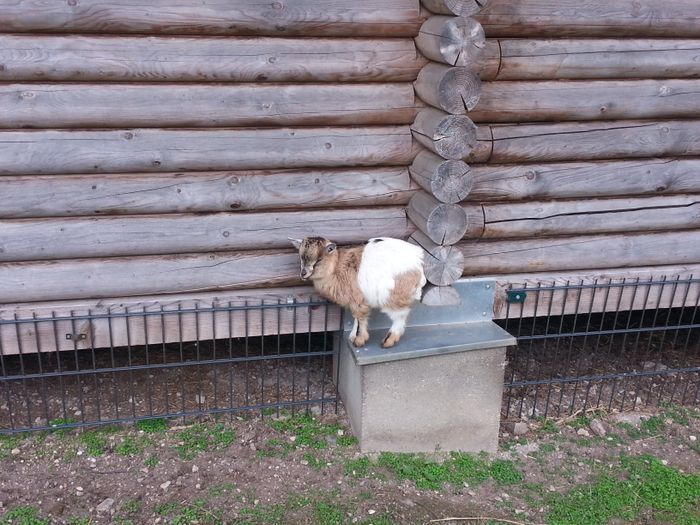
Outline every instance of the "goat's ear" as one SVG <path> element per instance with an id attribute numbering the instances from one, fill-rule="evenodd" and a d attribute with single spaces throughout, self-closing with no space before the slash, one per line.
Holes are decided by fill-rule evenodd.
<path id="1" fill-rule="evenodd" d="M 326 253 L 330 254 L 331 253 L 336 250 L 337 247 L 335 243 L 329 243 L 325 248 Z"/>
<path id="2" fill-rule="evenodd" d="M 300 249 L 301 245 L 302 245 L 303 241 L 302 239 L 288 238 L 294 246 L 296 249 Z"/>

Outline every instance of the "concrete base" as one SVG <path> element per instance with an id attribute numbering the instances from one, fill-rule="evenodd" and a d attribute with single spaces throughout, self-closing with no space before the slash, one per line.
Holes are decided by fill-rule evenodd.
<path id="1" fill-rule="evenodd" d="M 432 307 L 420 305 L 412 316 L 416 323 L 408 329 L 398 346 L 388 351 L 378 347 L 383 337 L 385 320 L 375 321 L 368 346 L 357 350 L 346 342 L 347 331 L 336 338 L 335 376 L 337 388 L 362 451 L 425 452 L 443 451 L 496 452 L 497 446 L 505 363 L 505 347 L 516 343 L 514 339 L 483 315 L 490 310 L 483 302 L 473 309 L 462 305 L 437 308 L 438 324 L 429 324 Z M 480 280 L 458 288 L 464 301 L 475 297 L 475 287 L 479 286 L 479 294 L 493 289 L 493 283 Z"/>

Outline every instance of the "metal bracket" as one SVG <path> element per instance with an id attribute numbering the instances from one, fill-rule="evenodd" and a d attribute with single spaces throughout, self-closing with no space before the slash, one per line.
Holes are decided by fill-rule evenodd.
<path id="1" fill-rule="evenodd" d="M 67 340 L 81 341 L 86 339 L 87 338 L 87 334 L 81 333 L 80 334 L 76 333 L 74 334 L 68 333 L 64 335 Z"/>
<path id="2" fill-rule="evenodd" d="M 507 302 L 512 304 L 513 303 L 524 303 L 527 296 L 527 292 L 512 290 L 508 290 L 507 293 Z"/>

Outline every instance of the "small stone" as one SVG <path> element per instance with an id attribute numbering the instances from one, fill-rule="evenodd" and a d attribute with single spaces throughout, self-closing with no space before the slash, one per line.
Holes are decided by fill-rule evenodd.
<path id="1" fill-rule="evenodd" d="M 201 484 L 197 483 L 195 486 L 196 489 L 201 489 Z"/>
<path id="2" fill-rule="evenodd" d="M 19 455 L 21 451 L 19 448 L 14 448 L 11 450 L 11 454 L 14 455 Z"/>
<path id="3" fill-rule="evenodd" d="M 593 419 L 589 425 L 590 430 L 597 436 L 601 437 L 605 437 L 607 433 L 606 429 L 602 423 L 599 419 Z"/>
<path id="4" fill-rule="evenodd" d="M 477 495 L 476 494 L 474 491 L 467 491 L 467 494 L 473 497 Z"/>
<path id="5" fill-rule="evenodd" d="M 115 500 L 111 498 L 105 498 L 101 503 L 97 505 L 96 510 L 98 513 L 102 513 L 109 512 L 115 502 Z"/>
<path id="6" fill-rule="evenodd" d="M 661 461 L 662 465 L 666 466 L 667 464 L 668 466 L 668 460 L 662 459 Z"/>
<path id="7" fill-rule="evenodd" d="M 698 438 L 694 435 L 690 435 L 689 438 L 689 439 L 691 442 L 695 442 L 697 439 Z"/>
<path id="8" fill-rule="evenodd" d="M 523 435 L 527 433 L 529 429 L 527 423 L 523 422 L 516 422 L 513 426 L 512 431 L 513 435 Z"/>
<path id="9" fill-rule="evenodd" d="M 77 486 L 76 489 L 76 491 L 81 492 L 83 491 L 83 487 L 79 486 Z"/>
<path id="10" fill-rule="evenodd" d="M 617 413 L 612 416 L 613 420 L 619 423 L 625 423 L 630 424 L 635 426 L 639 426 L 641 422 L 642 415 L 638 413 Z"/>
<path id="11" fill-rule="evenodd" d="M 291 442 L 295 442 L 297 438 L 297 436 L 290 436 L 290 438 L 289 438 Z"/>
<path id="12" fill-rule="evenodd" d="M 307 465 L 310 463 L 306 460 L 302 460 L 299 462 L 303 465 Z"/>
<path id="13" fill-rule="evenodd" d="M 337 431 L 337 435 L 340 436 L 344 436 L 344 434 L 345 434 L 343 429 L 340 429 Z"/>
<path id="14" fill-rule="evenodd" d="M 579 428 L 577 431 L 577 435 L 587 437 L 591 436 L 590 435 L 590 433 L 584 428 Z"/>
<path id="15" fill-rule="evenodd" d="M 368 512 L 369 515 L 372 515 L 376 513 L 376 510 L 372 509 L 369 509 Z"/>
<path id="16" fill-rule="evenodd" d="M 257 449 L 256 445 L 254 443 L 250 443 L 249 446 L 249 447 L 252 451 L 256 451 Z"/>
<path id="17" fill-rule="evenodd" d="M 197 465 L 193 465 L 191 470 L 194 474 L 195 473 L 199 471 L 199 467 Z"/>
<path id="18" fill-rule="evenodd" d="M 171 482 L 170 481 L 166 481 L 160 485 L 160 488 L 163 490 L 167 490 L 171 484 Z"/>

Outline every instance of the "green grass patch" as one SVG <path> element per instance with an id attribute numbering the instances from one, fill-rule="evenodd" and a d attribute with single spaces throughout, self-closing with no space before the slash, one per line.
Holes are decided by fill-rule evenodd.
<path id="1" fill-rule="evenodd" d="M 500 485 L 513 485 L 519 483 L 523 480 L 524 476 L 522 472 L 516 468 L 515 464 L 511 461 L 498 459 L 491 462 L 489 469 L 490 476 Z"/>
<path id="2" fill-rule="evenodd" d="M 337 437 L 337 444 L 342 447 L 350 447 L 358 444 L 358 440 L 355 436 L 349 435 L 343 435 Z"/>
<path id="3" fill-rule="evenodd" d="M 357 522 L 357 525 L 399 525 L 393 518 L 390 513 L 384 513 L 379 515 L 368 518 L 361 521 Z"/>
<path id="4" fill-rule="evenodd" d="M 338 503 L 326 501 L 320 501 L 314 505 L 314 517 L 317 525 L 342 525 L 345 521 L 345 513 L 343 507 Z"/>
<path id="5" fill-rule="evenodd" d="M 49 525 L 51 519 L 47 518 L 41 518 L 39 515 L 39 511 L 37 508 L 29 506 L 20 506 L 9 510 L 0 520 L 0 525 Z"/>
<path id="6" fill-rule="evenodd" d="M 643 513 L 651 512 L 657 519 L 678 525 L 700 525 L 698 506 L 700 498 L 700 474 L 684 474 L 673 468 L 664 465 L 657 459 L 650 456 L 633 457 L 626 457 L 621 460 L 622 468 L 613 469 L 603 472 L 595 482 L 580 486 L 567 494 L 547 496 L 546 502 L 550 508 L 548 518 L 551 525 L 603 525 L 614 519 L 635 520 Z"/>
<path id="7" fill-rule="evenodd" d="M 168 421 L 164 418 L 156 418 L 154 419 L 149 419 L 137 421 L 135 425 L 137 429 L 147 433 L 162 433 L 168 430 Z"/>
<path id="8" fill-rule="evenodd" d="M 154 454 L 150 454 L 149 457 L 144 460 L 144 464 L 148 467 L 150 468 L 154 468 L 158 465 L 160 461 L 158 457 Z"/>
<path id="9" fill-rule="evenodd" d="M 240 514 L 244 519 L 235 521 L 234 523 L 241 524 L 266 524 L 275 525 L 283 523 L 286 512 L 285 506 L 280 504 L 273 504 L 271 505 L 259 505 L 247 508 L 243 508 L 240 512 Z"/>
<path id="10" fill-rule="evenodd" d="M 560 430 L 556 423 L 551 419 L 540 418 L 539 421 L 540 424 L 539 431 L 548 434 L 555 434 L 560 433 Z"/>
<path id="11" fill-rule="evenodd" d="M 369 458 L 365 457 L 359 457 L 361 458 L 347 460 L 344 465 L 344 469 L 345 475 L 355 477 L 361 478 L 368 477 L 370 473 L 370 469 L 372 468 L 372 463 Z"/>
<path id="12" fill-rule="evenodd" d="M 272 421 L 269 423 L 271 427 L 280 432 L 292 434 L 296 436 L 294 443 L 294 447 L 307 447 L 319 449 L 326 448 L 327 444 L 326 436 L 337 435 L 338 431 L 343 428 L 337 424 L 324 424 L 320 422 L 310 414 L 301 414 L 287 419 Z"/>
<path id="13" fill-rule="evenodd" d="M 303 459 L 308 462 L 308 466 L 316 470 L 321 470 L 327 466 L 326 461 L 320 458 L 316 455 L 310 452 L 308 452 L 303 455 Z"/>
<path id="14" fill-rule="evenodd" d="M 131 499 L 123 502 L 120 509 L 125 514 L 131 515 L 139 513 L 142 509 L 142 502 L 137 499 Z"/>
<path id="15" fill-rule="evenodd" d="M 66 425 L 75 425 L 77 422 L 77 420 L 70 418 L 58 418 L 49 421 L 49 425 L 53 429 L 51 432 L 60 437 L 64 437 L 70 434 L 75 427 L 69 427 Z"/>
<path id="16" fill-rule="evenodd" d="M 211 426 L 199 423 L 191 426 L 178 433 L 177 437 L 181 443 L 175 446 L 180 458 L 184 460 L 190 460 L 194 458 L 199 454 L 206 451 L 224 449 L 228 447 L 235 441 L 236 437 L 235 431 L 231 428 L 221 423 Z"/>
<path id="17" fill-rule="evenodd" d="M 19 447 L 26 438 L 26 435 L 22 433 L 23 434 L 0 434 L 0 459 L 3 459 L 10 455 L 12 450 Z"/>
<path id="18" fill-rule="evenodd" d="M 93 457 L 97 457 L 101 456 L 106 452 L 108 445 L 108 441 L 104 434 L 96 430 L 84 431 L 80 436 L 80 441 L 85 447 L 87 454 Z"/>
<path id="19" fill-rule="evenodd" d="M 209 496 L 214 497 L 219 497 L 235 491 L 236 487 L 235 483 L 228 482 L 224 482 L 216 485 L 212 487 L 209 491 Z"/>
<path id="20" fill-rule="evenodd" d="M 169 518 L 167 522 L 171 525 L 194 525 L 198 524 L 219 525 L 224 523 L 222 516 L 223 512 L 219 510 L 212 510 L 207 507 L 207 502 L 201 498 L 191 504 L 185 503 L 169 503 L 157 505 L 154 510 L 158 515 Z"/>
<path id="21" fill-rule="evenodd" d="M 123 456 L 130 457 L 142 455 L 144 452 L 145 445 L 148 444 L 145 440 L 140 440 L 133 436 L 126 436 L 120 443 L 115 446 L 115 451 L 118 455 Z"/>
<path id="22" fill-rule="evenodd" d="M 696 419 L 700 418 L 700 413 L 697 409 L 693 409 L 672 403 L 667 402 L 662 404 L 663 412 L 664 417 L 670 419 L 675 423 L 684 426 L 688 426 L 691 419 Z"/>

